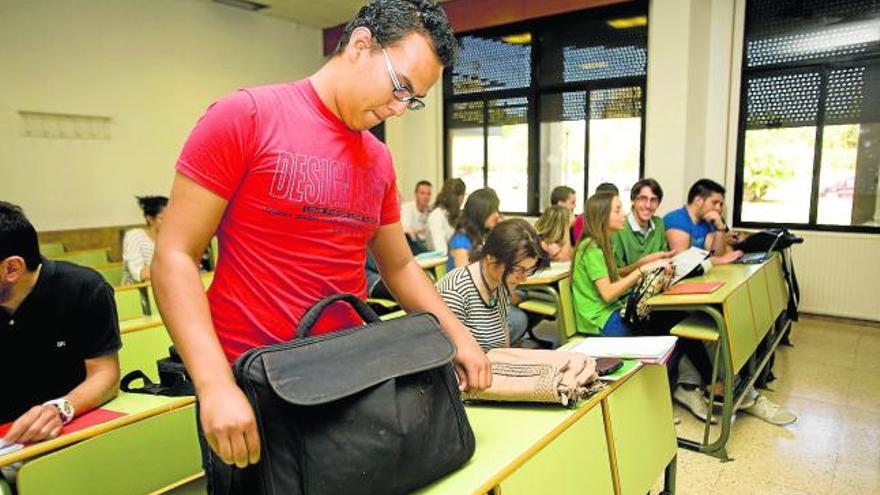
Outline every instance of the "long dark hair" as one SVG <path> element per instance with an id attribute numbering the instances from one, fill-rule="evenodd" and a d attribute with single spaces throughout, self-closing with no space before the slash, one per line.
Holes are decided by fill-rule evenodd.
<path id="1" fill-rule="evenodd" d="M 433 208 L 441 207 L 447 211 L 447 220 L 450 226 L 455 226 L 457 222 L 461 207 L 461 197 L 466 193 L 466 186 L 463 180 L 458 178 L 450 178 L 445 181 L 442 188 L 435 201 Z"/>
<path id="2" fill-rule="evenodd" d="M 492 188 L 482 188 L 471 193 L 466 202 L 456 225 L 456 231 L 464 233 L 470 240 L 472 247 L 470 256 L 473 260 L 475 253 L 483 243 L 489 231 L 485 226 L 486 220 L 493 214 L 498 212 L 500 203 L 498 196 Z"/>
<path id="3" fill-rule="evenodd" d="M 550 264 L 550 256 L 542 247 L 540 238 L 534 228 L 525 220 L 518 218 L 501 221 L 490 231 L 482 248 L 477 256 L 477 260 L 481 260 L 490 255 L 505 266 L 504 276 L 505 280 L 516 265 L 525 258 L 536 258 L 536 264 L 533 271 L 545 270 Z"/>

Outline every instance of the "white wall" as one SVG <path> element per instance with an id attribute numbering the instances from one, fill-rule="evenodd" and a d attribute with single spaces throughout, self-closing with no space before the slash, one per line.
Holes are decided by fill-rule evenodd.
<path id="1" fill-rule="evenodd" d="M 0 1 L 0 198 L 22 205 L 39 230 L 130 224 L 142 221 L 133 196 L 145 194 L 167 194 L 172 178 L 175 159 L 191 127 L 211 101 L 239 87 L 297 79 L 308 75 L 323 63 L 321 31 L 208 2 L 189 0 L 94 0 L 73 2 L 65 0 Z M 43 139 L 22 136 L 19 110 L 108 116 L 112 118 L 111 140 Z"/>
<path id="2" fill-rule="evenodd" d="M 416 112 L 406 112 L 403 117 L 386 120 L 386 141 L 391 151 L 397 173 L 398 187 L 405 201 L 412 200 L 415 184 L 421 180 L 429 180 L 434 186 L 434 196 L 439 193 L 443 180 L 443 167 L 442 80 L 440 80 L 425 97 L 426 108 Z"/>

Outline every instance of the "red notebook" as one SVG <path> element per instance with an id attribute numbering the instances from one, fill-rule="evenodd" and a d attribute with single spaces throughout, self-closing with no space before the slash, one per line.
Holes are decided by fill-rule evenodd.
<path id="1" fill-rule="evenodd" d="M 121 417 L 126 415 L 126 413 L 118 412 L 100 408 L 97 408 L 82 415 L 74 419 L 62 428 L 61 435 L 68 434 L 77 431 Z M 11 427 L 13 422 L 0 424 L 0 438 L 4 437 Z"/>
<path id="2" fill-rule="evenodd" d="M 711 282 L 697 283 L 680 283 L 663 292 L 663 294 L 668 295 L 701 294 L 707 294 L 713 292 L 724 285 L 724 281 L 709 281 Z"/>

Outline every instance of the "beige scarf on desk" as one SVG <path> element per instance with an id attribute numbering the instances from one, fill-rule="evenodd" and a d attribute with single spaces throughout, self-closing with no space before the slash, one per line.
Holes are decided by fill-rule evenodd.
<path id="1" fill-rule="evenodd" d="M 597 390 L 590 385 L 597 380 L 595 359 L 582 354 L 560 351 L 503 348 L 490 350 L 487 355 L 492 365 L 493 381 L 491 388 L 481 391 L 464 393 L 463 399 L 485 401 L 558 403 L 566 406 L 574 404 Z"/>

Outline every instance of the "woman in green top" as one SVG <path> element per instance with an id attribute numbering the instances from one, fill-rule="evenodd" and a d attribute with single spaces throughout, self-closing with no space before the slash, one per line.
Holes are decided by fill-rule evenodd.
<path id="1" fill-rule="evenodd" d="M 600 192 L 587 199 L 584 210 L 584 228 L 575 250 L 572 280 L 577 329 L 593 334 L 598 333 L 604 336 L 631 336 L 633 331 L 620 316 L 619 311 L 623 306 L 622 298 L 639 280 L 645 274 L 661 267 L 671 272 L 671 265 L 667 259 L 657 260 L 643 265 L 622 277 L 619 274 L 611 244 L 611 233 L 625 228 L 625 219 L 619 197 L 614 193 Z"/>

